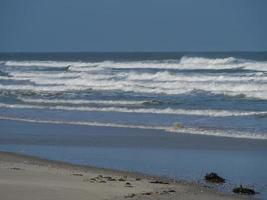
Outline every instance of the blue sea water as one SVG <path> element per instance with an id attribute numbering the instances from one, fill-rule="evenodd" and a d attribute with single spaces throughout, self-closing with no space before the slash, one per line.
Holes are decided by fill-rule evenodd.
<path id="1" fill-rule="evenodd" d="M 253 186 L 263 194 L 263 198 L 267 198 L 266 188 L 267 182 L 266 166 L 267 112 L 267 53 L 229 53 L 40 53 L 0 54 L 0 150 L 19 152 L 59 160 L 102 167 L 136 171 L 179 178 L 200 180 L 207 171 L 216 171 L 226 177 L 232 186 L 244 183 Z M 104 130 L 91 127 L 111 127 Z"/>
<path id="2" fill-rule="evenodd" d="M 0 54 L 0 119 L 16 119 L 57 122 L 79 124 L 79 123 L 129 127 L 133 126 L 147 128 L 163 129 L 173 132 L 259 139 L 267 139 L 267 53 L 118 53 L 70 53 L 36 54 Z"/>

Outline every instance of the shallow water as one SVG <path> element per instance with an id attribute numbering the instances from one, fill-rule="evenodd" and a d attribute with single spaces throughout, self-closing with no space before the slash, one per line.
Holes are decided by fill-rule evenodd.
<path id="1" fill-rule="evenodd" d="M 236 139 L 228 138 L 192 135 L 186 134 L 171 134 L 160 130 L 101 127 L 60 124 L 51 124 L 19 122 L 7 120 L 0 120 L 1 131 L 0 138 L 0 150 L 38 156 L 45 158 L 70 162 L 73 163 L 108 168 L 139 172 L 156 175 L 204 183 L 203 178 L 206 173 L 213 171 L 227 179 L 226 184 L 218 189 L 225 191 L 231 191 L 232 188 L 241 184 L 254 188 L 262 194 L 257 196 L 267 200 L 267 172 L 266 174 L 267 162 L 266 156 L 267 150 L 267 140 L 261 140 Z"/>

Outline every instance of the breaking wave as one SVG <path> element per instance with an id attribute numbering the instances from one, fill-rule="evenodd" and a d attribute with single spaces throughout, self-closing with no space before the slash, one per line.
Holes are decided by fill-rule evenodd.
<path id="1" fill-rule="evenodd" d="M 241 59 L 232 57 L 224 58 L 214 58 L 192 57 L 188 57 L 184 56 L 179 60 L 167 60 L 135 61 L 129 61 L 131 62 L 121 61 L 118 62 L 114 61 L 90 62 L 76 62 L 54 61 L 6 61 L 5 64 L 7 66 L 35 67 L 68 67 L 68 70 L 73 71 L 86 71 L 91 70 L 97 68 L 114 68 L 123 69 L 140 68 L 147 69 L 151 68 L 158 69 L 176 69 L 180 70 L 187 69 L 185 70 L 207 69 L 211 70 L 230 69 L 240 69 L 260 71 L 267 71 L 267 61 L 257 61 L 245 59 Z"/>
<path id="2" fill-rule="evenodd" d="M 20 61 L 12 60 L 0 62 L 0 108 L 4 114 L 26 112 L 25 117 L 33 111 L 41 111 L 41 115 L 49 114 L 53 109 L 58 113 L 69 113 L 68 118 L 73 119 L 78 115 L 82 118 L 98 112 L 96 118 L 101 121 L 108 121 L 106 125 L 122 127 L 139 127 L 137 126 L 116 124 L 120 118 L 126 116 L 122 121 L 126 121 L 131 124 L 136 119 L 138 124 L 142 124 L 141 120 L 134 117 L 139 116 L 151 119 L 151 123 L 159 124 L 158 128 L 172 132 L 237 137 L 258 138 L 267 136 L 253 135 L 253 133 L 234 132 L 230 130 L 243 130 L 249 132 L 262 132 L 266 131 L 267 101 L 267 61 L 259 61 L 232 57 L 218 58 L 192 57 L 184 56 L 179 59 L 159 60 L 136 60 L 137 57 L 127 61 L 123 60 L 82 61 L 28 60 Z M 200 127 L 217 126 L 217 130 L 208 130 L 195 127 L 178 128 L 170 127 L 161 127 L 161 125 L 172 124 L 177 118 L 197 120 Z M 74 123 L 91 123 L 105 126 L 100 122 L 70 122 Z M 250 123 L 243 127 L 241 123 Z M 111 119 L 114 114 L 118 119 Z M 102 59 L 101 55 L 94 60 Z M 44 117 L 50 119 L 49 115 Z M 108 112 L 112 114 L 103 114 Z"/>
<path id="3" fill-rule="evenodd" d="M 36 105 L 14 104 L 8 104 L 0 103 L 0 108 L 8 108 L 31 109 L 46 109 L 59 110 L 72 111 L 103 112 L 112 112 L 135 113 L 139 113 L 156 114 L 160 114 L 183 115 L 206 116 L 216 117 L 220 117 L 241 116 L 251 116 L 256 115 L 260 116 L 267 115 L 267 111 L 239 111 L 217 110 L 197 110 L 179 109 L 165 108 L 165 109 L 143 108 L 138 108 L 116 107 L 87 107 L 77 106 L 73 107 L 67 106 L 55 105 L 51 106 L 47 105 Z"/>
<path id="4" fill-rule="evenodd" d="M 63 68 L 71 66 L 81 67 L 86 66 L 84 67 L 89 67 L 94 65 L 94 63 L 79 62 L 75 62 L 57 61 L 39 61 L 35 60 L 37 61 L 6 61 L 5 64 L 6 66 L 10 66 L 27 67 L 56 67 Z"/>
<path id="5" fill-rule="evenodd" d="M 249 81 L 249 77 L 246 81 L 241 82 L 236 80 L 234 81 L 221 81 L 218 76 L 219 81 L 208 81 L 208 77 L 206 82 L 203 77 L 196 77 L 197 81 L 191 80 L 190 82 L 189 77 L 183 77 L 184 81 L 174 80 L 164 81 L 140 81 L 125 79 L 118 80 L 110 78 L 106 79 L 105 76 L 96 76 L 89 79 L 85 78 L 63 79 L 55 79 L 39 77 L 33 77 L 29 79 L 21 77 L 16 80 L 28 80 L 34 84 L 26 83 L 22 85 L 18 84 L 0 84 L 0 90 L 23 91 L 46 92 L 82 91 L 90 90 L 99 91 L 112 91 L 129 92 L 149 94 L 161 94 L 172 95 L 185 94 L 196 91 L 201 91 L 231 96 L 235 96 L 242 95 L 248 98 L 267 99 L 267 84 L 264 82 Z M 11 79 L 6 77 L 3 79 Z M 140 79 L 145 80 L 141 76 Z M 210 79 L 214 79 L 211 76 Z M 227 79 L 226 77 L 221 79 Z M 165 78 L 160 79 L 164 80 Z"/>
<path id="6" fill-rule="evenodd" d="M 124 101 L 116 100 L 118 101 L 108 100 L 74 100 L 76 99 L 71 100 L 53 99 L 54 100 L 44 99 L 34 99 L 18 98 L 24 102 L 29 103 L 38 103 L 55 104 L 71 104 L 75 105 L 88 104 L 95 104 L 112 105 L 142 105 L 149 101 Z"/>

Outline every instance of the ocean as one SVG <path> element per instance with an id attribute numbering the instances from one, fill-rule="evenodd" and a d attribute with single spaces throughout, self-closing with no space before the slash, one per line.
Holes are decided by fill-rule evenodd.
<path id="1" fill-rule="evenodd" d="M 8 151 L 79 164 L 119 170 L 138 172 L 205 184 L 203 178 L 207 172 L 215 172 L 227 179 L 225 185 L 214 187 L 230 193 L 232 188 L 242 184 L 252 188 L 261 193 L 256 196 L 267 200 L 267 139 L 267 53 L 229 53 L 24 53 L 0 54 L 0 151 Z"/>
<path id="2" fill-rule="evenodd" d="M 165 130 L 175 134 L 180 133 L 256 139 L 267 139 L 267 53 L 232 53 L 227 53 L 26 53 L 0 54 L 0 119 L 46 123 L 87 125 Z"/>

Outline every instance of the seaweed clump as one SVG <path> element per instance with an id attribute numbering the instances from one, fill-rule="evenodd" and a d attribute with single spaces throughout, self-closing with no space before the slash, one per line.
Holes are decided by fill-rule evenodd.
<path id="1" fill-rule="evenodd" d="M 240 187 L 234 188 L 233 191 L 234 193 L 241 194 L 251 195 L 255 195 L 257 193 L 252 189 L 243 187 L 241 184 Z"/>
<path id="2" fill-rule="evenodd" d="M 215 173 L 211 172 L 213 173 L 206 174 L 205 179 L 207 181 L 213 183 L 225 183 L 225 179 L 219 176 Z"/>

